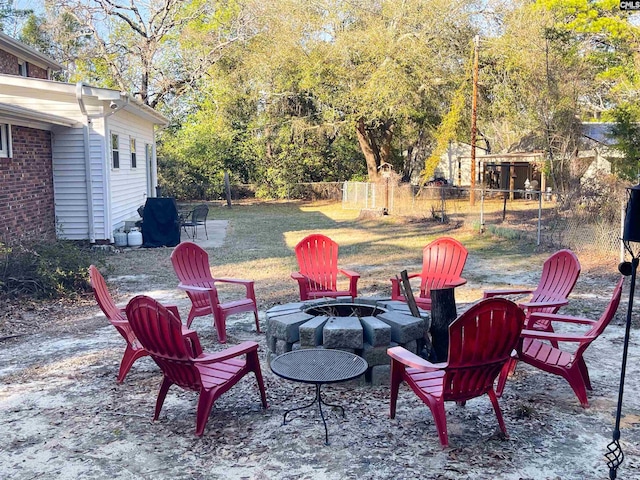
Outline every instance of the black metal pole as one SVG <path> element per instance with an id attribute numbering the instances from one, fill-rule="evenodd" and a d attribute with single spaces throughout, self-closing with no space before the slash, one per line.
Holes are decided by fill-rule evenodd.
<path id="1" fill-rule="evenodd" d="M 625 458 L 619 443 L 620 435 L 620 425 L 626 368 L 633 306 L 637 270 L 640 259 L 633 256 L 631 264 L 631 280 L 625 332 L 622 363 L 615 425 L 612 437 L 613 441 L 608 446 L 609 451 L 607 454 L 610 480 L 615 480 L 617 476 L 617 470 Z"/>

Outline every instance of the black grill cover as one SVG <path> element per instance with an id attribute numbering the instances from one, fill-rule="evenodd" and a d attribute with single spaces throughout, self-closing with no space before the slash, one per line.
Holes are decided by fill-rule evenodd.
<path id="1" fill-rule="evenodd" d="M 143 238 L 143 247 L 162 247 L 160 246 L 174 247 L 180 243 L 180 227 L 177 206 L 174 198 L 148 198 L 146 201 L 143 214 L 142 232 Z"/>

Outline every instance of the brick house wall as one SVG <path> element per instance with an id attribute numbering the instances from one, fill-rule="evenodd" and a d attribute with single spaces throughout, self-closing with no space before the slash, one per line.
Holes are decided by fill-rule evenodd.
<path id="1" fill-rule="evenodd" d="M 18 64 L 18 58 L 15 56 L 5 51 L 0 50 L 0 74 L 19 75 Z"/>
<path id="2" fill-rule="evenodd" d="M 0 74 L 19 75 L 19 59 L 14 55 L 0 49 Z M 48 70 L 27 62 L 26 69 L 27 67 L 27 76 L 33 78 L 44 79 L 48 79 Z"/>
<path id="3" fill-rule="evenodd" d="M 27 69 L 28 77 L 42 79 L 48 79 L 48 74 L 47 70 L 39 67 L 30 63 L 27 64 Z"/>
<path id="4" fill-rule="evenodd" d="M 51 140 L 51 135 L 49 131 L 17 126 L 12 126 L 12 144 L 13 158 L 0 158 L 0 242 L 9 242 L 23 236 L 37 236 L 55 239 L 55 216 Z"/>

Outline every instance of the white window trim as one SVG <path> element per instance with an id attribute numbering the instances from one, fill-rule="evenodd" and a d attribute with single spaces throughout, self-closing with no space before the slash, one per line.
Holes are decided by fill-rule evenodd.
<path id="1" fill-rule="evenodd" d="M 110 132 L 110 139 L 111 161 L 111 168 L 114 170 L 119 170 L 121 166 L 120 145 L 120 135 L 114 132 Z M 114 152 L 118 152 L 118 166 L 115 166 L 114 157 Z M 113 143 L 114 137 L 117 137 L 117 145 L 115 149 Z"/>
<path id="2" fill-rule="evenodd" d="M 129 137 L 130 155 L 130 168 L 135 169 L 133 168 L 137 168 L 138 159 L 137 152 L 137 142 L 135 137 Z M 135 165 L 133 164 L 134 154 L 135 156 Z"/>
<path id="3" fill-rule="evenodd" d="M 12 140 L 11 125 L 9 124 L 0 123 L 0 128 L 2 131 L 2 135 L 0 135 L 0 158 L 12 158 Z"/>
<path id="4" fill-rule="evenodd" d="M 25 60 L 19 59 L 18 62 L 19 68 L 18 72 L 20 76 L 27 77 L 28 77 L 28 70 L 27 63 Z"/>

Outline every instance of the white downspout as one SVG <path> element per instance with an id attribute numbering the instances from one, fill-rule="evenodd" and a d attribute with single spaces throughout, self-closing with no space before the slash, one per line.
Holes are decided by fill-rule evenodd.
<path id="1" fill-rule="evenodd" d="M 86 110 L 83 99 L 83 82 L 77 82 L 76 87 L 76 98 L 82 113 L 85 117 L 85 122 L 83 122 L 83 139 L 84 147 L 85 169 L 85 182 L 87 194 L 88 233 L 90 243 L 94 245 L 95 241 L 94 214 L 93 203 L 92 173 L 91 168 L 90 141 L 90 127 L 92 120 Z"/>
<path id="2" fill-rule="evenodd" d="M 126 106 L 130 102 L 127 96 L 119 102 L 112 102 L 110 112 L 103 114 L 92 115 L 87 112 L 83 98 L 83 91 L 84 83 L 80 81 L 76 83 L 76 98 L 80 109 L 86 120 L 83 126 L 83 132 L 85 159 L 85 181 L 87 194 L 88 234 L 90 243 L 95 243 L 95 224 L 94 219 L 93 196 L 92 174 L 90 144 L 90 129 L 93 118 L 101 118 L 105 119 Z M 108 172 L 105 172 L 105 181 L 104 185 L 105 191 L 105 217 L 104 221 L 106 230 L 110 230 L 111 226 L 110 216 L 110 200 L 108 197 Z M 113 232 L 105 231 L 105 235 L 108 235 L 108 239 L 113 243 Z M 105 142 L 108 151 L 108 132 L 105 132 Z M 106 168 L 106 162 L 103 162 L 103 168 Z"/>

